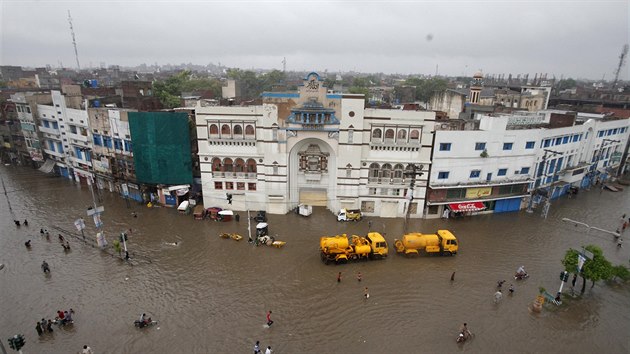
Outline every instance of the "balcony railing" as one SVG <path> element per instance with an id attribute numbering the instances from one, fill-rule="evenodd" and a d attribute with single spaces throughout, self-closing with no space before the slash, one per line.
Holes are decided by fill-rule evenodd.
<path id="1" fill-rule="evenodd" d="M 484 180 L 480 181 L 463 182 L 461 181 L 445 182 L 431 182 L 429 186 L 432 188 L 439 188 L 462 187 L 466 188 L 477 187 L 488 187 L 506 185 L 525 183 L 533 182 L 533 178 L 526 176 L 521 177 L 487 181 Z"/>
<path id="2" fill-rule="evenodd" d="M 56 135 L 59 135 L 60 133 L 59 129 L 52 128 L 48 127 L 39 126 L 38 129 L 39 127 L 40 132 L 45 133 Z"/>
<path id="3" fill-rule="evenodd" d="M 220 171 L 216 171 L 212 172 L 214 178 L 238 179 L 256 179 L 257 177 L 257 173 L 255 172 L 240 172 Z"/>

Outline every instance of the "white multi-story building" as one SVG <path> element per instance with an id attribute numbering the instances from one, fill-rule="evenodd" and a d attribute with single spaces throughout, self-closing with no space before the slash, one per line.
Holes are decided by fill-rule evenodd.
<path id="1" fill-rule="evenodd" d="M 204 201 L 206 207 L 228 207 L 227 195 L 231 195 L 232 203 L 229 207 L 236 210 L 260 209 L 279 214 L 287 213 L 301 203 L 326 207 L 334 212 L 342 208 L 360 208 L 368 215 L 387 217 L 402 217 L 409 211 L 410 217 L 422 217 L 432 146 L 435 112 L 365 109 L 363 95 L 329 94 L 318 74 L 310 72 L 296 93 L 263 93 L 263 106 L 235 107 L 205 107 L 197 106 L 195 110 Z M 416 179 L 412 203 L 408 206 L 413 169 L 425 173 Z"/>
<path id="2" fill-rule="evenodd" d="M 92 180 L 92 174 L 89 170 L 91 166 L 91 139 L 89 131 L 89 123 L 87 111 L 81 107 L 82 99 L 78 86 L 66 86 L 68 97 L 59 91 L 51 91 L 52 105 L 39 104 L 37 107 L 40 123 L 39 129 L 42 134 L 43 148 L 47 158 L 55 161 L 59 173 L 63 176 L 77 181 L 86 180 Z M 68 102 L 70 102 L 70 106 L 75 108 L 70 108 Z"/>
<path id="3" fill-rule="evenodd" d="M 555 198 L 566 193 L 570 187 L 587 187 L 597 178 L 604 180 L 619 164 L 623 150 L 628 140 L 630 123 L 628 119 L 606 119 L 602 116 L 583 121 L 579 119 L 580 114 L 557 111 L 526 113 L 508 115 L 482 115 L 478 117 L 478 130 L 436 131 L 435 144 L 427 198 L 427 216 L 432 217 L 441 216 L 446 208 L 452 211 L 473 212 L 499 212 L 516 211 L 526 206 L 530 200 L 530 193 L 537 190 L 536 196 L 544 195 Z"/>

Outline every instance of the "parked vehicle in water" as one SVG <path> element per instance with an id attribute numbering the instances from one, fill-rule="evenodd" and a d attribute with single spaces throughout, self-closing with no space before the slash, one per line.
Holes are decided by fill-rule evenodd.
<path id="1" fill-rule="evenodd" d="M 306 216 L 310 216 L 312 213 L 313 212 L 312 207 L 311 205 L 300 204 L 298 205 L 298 209 L 297 211 L 299 215 Z"/>
<path id="2" fill-rule="evenodd" d="M 427 254 L 450 255 L 458 254 L 458 242 L 456 237 L 448 230 L 438 230 L 436 234 L 409 233 L 404 235 L 401 240 L 395 239 L 394 244 L 396 250 L 399 254 L 402 253 L 406 255 L 418 255 L 421 251 Z"/>
<path id="3" fill-rule="evenodd" d="M 385 258 L 388 253 L 387 243 L 381 234 L 377 232 L 371 232 L 365 237 L 354 235 L 348 238 L 346 234 L 331 236 L 325 236 L 320 238 L 320 256 L 325 265 L 331 262 L 344 263 L 349 260 L 372 259 L 376 259 Z"/>
<path id="4" fill-rule="evenodd" d="M 340 221 L 360 221 L 362 218 L 362 214 L 361 210 L 357 209 L 341 209 L 337 215 L 337 220 Z"/>

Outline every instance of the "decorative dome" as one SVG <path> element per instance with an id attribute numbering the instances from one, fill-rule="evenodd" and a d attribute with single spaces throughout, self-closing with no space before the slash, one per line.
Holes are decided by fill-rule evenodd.
<path id="1" fill-rule="evenodd" d="M 473 76 L 473 78 L 483 78 L 483 75 L 481 71 L 477 71 Z"/>

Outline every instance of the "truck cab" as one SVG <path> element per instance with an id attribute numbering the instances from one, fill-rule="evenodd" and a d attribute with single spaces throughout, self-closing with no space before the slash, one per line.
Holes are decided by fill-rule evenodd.
<path id="1" fill-rule="evenodd" d="M 440 236 L 443 250 L 444 253 L 449 253 L 453 255 L 457 254 L 458 250 L 458 242 L 456 238 L 450 231 L 446 230 L 438 230 L 437 233 Z"/>
<path id="2" fill-rule="evenodd" d="M 360 221 L 362 217 L 362 212 L 358 209 L 341 209 L 338 214 L 337 216 L 337 220 L 340 221 Z"/>
<path id="3" fill-rule="evenodd" d="M 366 238 L 370 245 L 371 249 L 371 258 L 383 258 L 387 257 L 388 253 L 388 246 L 386 241 L 380 233 L 376 232 L 371 232 L 367 234 Z"/>

